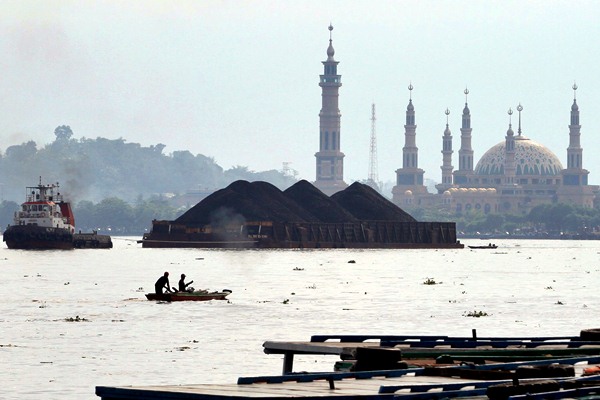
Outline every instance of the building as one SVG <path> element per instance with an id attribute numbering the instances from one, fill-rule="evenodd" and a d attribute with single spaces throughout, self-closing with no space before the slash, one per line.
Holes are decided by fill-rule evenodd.
<path id="1" fill-rule="evenodd" d="M 575 95 L 578 86 L 573 85 L 574 94 L 569 127 L 569 145 L 567 151 L 567 168 L 563 167 L 559 159 L 551 150 L 523 135 L 521 124 L 522 105 L 518 104 L 518 127 L 516 135 L 512 127 L 512 108 L 508 112 L 508 128 L 505 138 L 485 152 L 477 164 L 473 168 L 474 152 L 471 146 L 471 115 L 467 99 L 469 91 L 465 89 L 465 106 L 463 110 L 458 169 L 454 171 L 452 164 L 452 137 L 447 120 L 442 139 L 442 182 L 436 186 L 437 193 L 429 193 L 423 183 L 424 171 L 418 168 L 418 151 L 416 140 L 415 108 L 412 101 L 413 86 L 409 85 L 409 103 L 406 111 L 405 142 L 402 167 L 396 171 L 396 184 L 393 189 L 393 202 L 403 208 L 420 207 L 443 207 L 458 213 L 475 209 L 484 213 L 501 213 L 524 214 L 537 205 L 562 202 L 592 208 L 600 187 L 588 184 L 588 171 L 583 168 L 579 111 Z"/>
<path id="2" fill-rule="evenodd" d="M 344 189 L 348 186 L 343 179 L 343 163 L 344 155 L 341 151 L 341 136 L 340 132 L 341 122 L 341 115 L 338 104 L 339 96 L 339 89 L 341 85 L 341 77 L 338 73 L 337 68 L 338 62 L 334 58 L 335 51 L 332 45 L 332 35 L 333 25 L 328 28 L 330 32 L 329 45 L 327 49 L 327 60 L 322 62 L 324 66 L 324 72 L 320 77 L 319 85 L 322 89 L 322 107 L 319 114 L 320 130 L 319 151 L 315 154 L 316 160 L 316 180 L 313 184 L 324 193 L 330 195 Z"/>

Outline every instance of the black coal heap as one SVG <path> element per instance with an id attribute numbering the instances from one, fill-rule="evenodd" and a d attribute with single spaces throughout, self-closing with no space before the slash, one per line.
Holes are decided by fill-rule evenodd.
<path id="1" fill-rule="evenodd" d="M 283 192 L 287 196 L 311 212 L 320 222 L 327 223 L 336 223 L 359 222 L 356 218 L 331 198 L 326 195 L 306 180 L 301 180 Z"/>
<path id="2" fill-rule="evenodd" d="M 315 217 L 281 192 L 278 188 L 269 183 L 260 181 L 251 183 L 243 180 L 239 180 L 232 183 L 227 187 L 210 195 L 175 220 L 175 222 L 197 225 L 214 224 L 221 222 L 227 222 L 234 218 L 244 221 L 306 222 L 313 221 Z"/>
<path id="3" fill-rule="evenodd" d="M 334 194 L 330 197 L 359 220 L 370 220 L 404 222 L 416 222 L 416 220 L 406 212 L 381 195 L 371 187 L 367 185 L 355 182 L 344 190 Z"/>
<path id="4" fill-rule="evenodd" d="M 405 222 L 414 222 L 415 219 L 367 185 L 356 182 L 344 190 L 328 197 L 310 183 L 304 180 L 298 182 L 283 192 L 267 182 L 249 182 L 240 180 L 210 195 L 175 220 L 175 222 L 190 225 L 219 225 L 226 222 L 263 221 L 284 222 L 343 223 L 353 223 L 362 220 Z"/>

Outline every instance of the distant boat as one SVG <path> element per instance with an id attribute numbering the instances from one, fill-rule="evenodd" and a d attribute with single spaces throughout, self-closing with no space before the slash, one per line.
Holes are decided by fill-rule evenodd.
<path id="1" fill-rule="evenodd" d="M 232 293 L 232 290 L 224 289 L 221 291 L 210 292 L 206 290 L 195 291 L 189 292 L 175 292 L 158 294 L 156 293 L 148 293 L 145 295 L 148 300 L 154 300 L 171 302 L 178 301 L 197 301 L 220 300 L 225 300 L 228 295 Z"/>
<path id="2" fill-rule="evenodd" d="M 494 244 L 490 243 L 488 245 L 480 246 L 467 246 L 471 249 L 496 249 L 498 246 Z"/>
<path id="3" fill-rule="evenodd" d="M 8 226 L 3 235 L 3 240 L 9 249 L 23 249 L 27 250 L 89 248 L 112 248 L 112 242 L 109 235 L 99 235 L 95 232 L 90 234 L 75 233 L 75 227 L 74 216 L 69 202 L 63 200 L 58 183 L 54 184 L 43 185 L 41 179 L 37 186 L 26 187 L 25 201 L 14 215 L 13 224 Z"/>

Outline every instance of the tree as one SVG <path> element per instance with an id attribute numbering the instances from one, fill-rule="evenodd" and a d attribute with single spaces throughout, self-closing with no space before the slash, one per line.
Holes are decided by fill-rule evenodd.
<path id="1" fill-rule="evenodd" d="M 62 125 L 57 127 L 54 131 L 55 136 L 57 141 L 68 141 L 73 135 L 73 133 L 69 125 Z"/>

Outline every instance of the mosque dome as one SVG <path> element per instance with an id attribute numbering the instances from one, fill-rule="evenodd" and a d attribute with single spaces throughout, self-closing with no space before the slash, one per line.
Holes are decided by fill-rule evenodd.
<path id="1" fill-rule="evenodd" d="M 557 156 L 551 151 L 544 146 L 534 141 L 523 136 L 515 136 L 515 157 L 516 175 L 556 176 L 560 174 L 563 167 Z M 502 141 L 489 149 L 478 162 L 474 171 L 475 175 L 504 175 L 505 153 L 506 142 Z"/>

